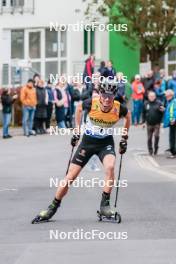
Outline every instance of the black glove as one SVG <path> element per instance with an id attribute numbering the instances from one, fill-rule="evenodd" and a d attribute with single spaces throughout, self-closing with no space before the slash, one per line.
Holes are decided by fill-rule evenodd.
<path id="1" fill-rule="evenodd" d="M 80 136 L 78 133 L 77 135 L 73 135 L 71 140 L 71 144 L 74 148 L 76 146 L 80 138 Z"/>
<path id="2" fill-rule="evenodd" d="M 119 144 L 119 152 L 121 155 L 125 153 L 127 149 L 127 140 L 123 138 L 122 138 Z"/>

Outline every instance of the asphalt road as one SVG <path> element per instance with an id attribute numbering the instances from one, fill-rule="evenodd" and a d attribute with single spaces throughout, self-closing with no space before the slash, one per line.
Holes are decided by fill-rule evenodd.
<path id="1" fill-rule="evenodd" d="M 154 168 L 152 160 L 146 155 L 145 131 L 132 127 L 129 142 L 128 153 L 124 156 L 122 170 L 122 179 L 127 181 L 128 186 L 120 189 L 119 195 L 118 208 L 122 216 L 122 224 L 102 222 L 98 222 L 96 214 L 101 198 L 101 188 L 97 186 L 93 188 L 71 187 L 70 192 L 65 198 L 60 209 L 51 222 L 35 225 L 31 225 L 30 221 L 41 209 L 45 209 L 54 197 L 55 187 L 50 188 L 50 178 L 61 180 L 65 172 L 70 153 L 69 137 L 59 136 L 40 136 L 27 138 L 20 135 L 9 140 L 0 140 L 0 264 L 35 264 L 39 263 L 46 264 L 62 263 L 85 264 L 92 263 L 113 264 L 117 263 L 124 264 L 176 264 L 176 253 L 175 249 L 176 241 L 176 175 L 167 170 L 163 171 L 160 165 Z M 103 179 L 103 169 L 99 163 L 100 171 L 92 172 L 86 166 L 80 176 L 86 179 L 96 178 Z M 89 239 L 76 239 L 69 234 L 73 234 L 91 232 L 95 232 L 102 235 L 105 239 L 96 236 Z M 162 135 L 160 154 L 167 148 L 167 134 L 165 131 Z M 111 240 L 107 238 L 108 232 L 115 232 L 117 239 Z M 169 166 L 175 166 L 175 159 Z M 118 157 L 116 170 L 117 172 L 119 161 Z M 115 192 L 112 196 L 113 202 Z"/>

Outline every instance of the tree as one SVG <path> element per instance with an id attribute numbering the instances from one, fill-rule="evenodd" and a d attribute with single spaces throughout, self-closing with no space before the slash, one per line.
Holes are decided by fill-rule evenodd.
<path id="1" fill-rule="evenodd" d="M 148 55 L 153 65 L 158 63 L 160 57 L 164 55 L 172 39 L 176 33 L 176 0 L 106 0 L 102 1 L 97 1 L 97 11 L 103 15 L 108 17 L 110 23 L 116 25 L 124 23 L 128 24 L 128 31 L 124 32 L 119 32 L 125 36 L 125 44 L 133 48 L 135 47 L 137 43 L 143 48 Z M 89 13 L 90 7 L 90 3 L 88 6 L 87 13 Z M 95 6 L 95 0 L 93 2 Z"/>

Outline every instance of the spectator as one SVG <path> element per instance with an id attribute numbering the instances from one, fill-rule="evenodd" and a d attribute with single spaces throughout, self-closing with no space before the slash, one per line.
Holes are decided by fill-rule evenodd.
<path id="1" fill-rule="evenodd" d="M 166 109 L 164 116 L 164 128 L 169 127 L 169 137 L 170 149 L 171 155 L 167 158 L 176 158 L 176 98 L 174 98 L 174 91 L 170 89 L 166 90 L 166 94 L 165 92 L 167 102 Z"/>
<path id="2" fill-rule="evenodd" d="M 36 87 L 37 101 L 36 109 L 35 114 L 35 118 L 34 127 L 37 134 L 45 134 L 46 132 L 45 127 L 44 129 L 44 124 L 46 120 L 47 116 L 47 111 L 48 99 L 48 95 L 47 91 L 44 86 L 44 82 L 43 80 L 39 80 L 38 82 L 38 86 Z"/>
<path id="3" fill-rule="evenodd" d="M 147 101 L 148 96 L 148 92 L 150 91 L 154 91 L 154 86 L 155 80 L 154 75 L 152 70 L 151 70 L 147 73 L 146 77 L 142 80 L 145 90 L 145 95 L 144 97 Z"/>
<path id="4" fill-rule="evenodd" d="M 66 75 L 62 75 L 60 79 L 59 86 L 59 88 L 62 94 L 62 97 L 64 101 L 64 105 L 65 119 L 65 124 L 68 129 L 68 127 L 72 128 L 72 100 L 73 90 L 73 86 L 72 86 L 68 84 L 66 79 Z"/>
<path id="5" fill-rule="evenodd" d="M 35 73 L 33 77 L 34 88 L 35 87 L 39 86 L 38 85 L 38 83 L 41 79 L 40 75 L 37 73 Z"/>
<path id="6" fill-rule="evenodd" d="M 173 79 L 169 80 L 168 85 L 168 89 L 172 89 L 174 91 L 174 95 L 176 99 L 176 71 L 173 71 L 172 78 Z"/>
<path id="7" fill-rule="evenodd" d="M 101 61 L 100 66 L 98 70 L 98 72 L 99 72 L 101 77 L 107 77 L 105 76 L 106 70 L 107 70 L 105 61 Z"/>
<path id="8" fill-rule="evenodd" d="M 94 55 L 92 54 L 85 62 L 85 66 L 83 76 L 84 83 L 86 84 L 86 88 L 89 89 L 91 85 L 92 73 L 93 75 L 95 63 L 94 62 Z"/>
<path id="9" fill-rule="evenodd" d="M 72 99 L 72 112 L 73 116 L 75 112 L 75 108 L 77 104 L 80 100 L 81 99 L 82 85 L 82 84 L 77 82 L 73 84 L 73 88 Z"/>
<path id="10" fill-rule="evenodd" d="M 60 88 L 59 84 L 57 84 L 55 89 L 54 92 L 55 106 L 55 110 L 56 120 L 58 128 L 66 128 L 65 121 L 65 116 L 64 101 L 62 93 L 60 89 Z"/>
<path id="11" fill-rule="evenodd" d="M 125 80 L 123 78 L 123 74 L 124 73 L 120 72 L 116 74 L 117 82 L 117 88 L 118 88 L 116 97 L 114 98 L 117 100 L 122 104 L 124 104 L 126 102 L 125 93 Z"/>
<path id="12" fill-rule="evenodd" d="M 47 114 L 46 123 L 46 130 L 48 134 L 49 132 L 50 125 L 53 109 L 54 99 L 54 95 L 51 82 L 50 81 L 49 79 L 47 83 L 46 89 L 48 96 Z"/>
<path id="13" fill-rule="evenodd" d="M 11 138 L 12 137 L 9 133 L 9 126 L 11 121 L 12 113 L 12 106 L 14 102 L 17 98 L 17 96 L 16 94 L 13 96 L 10 95 L 10 89 L 7 89 L 5 87 L 2 93 L 1 99 L 2 105 L 3 123 L 3 139 Z"/>
<path id="14" fill-rule="evenodd" d="M 32 130 L 33 126 L 34 117 L 36 105 L 37 103 L 36 91 L 33 85 L 33 80 L 31 79 L 29 79 L 26 86 L 24 86 L 21 90 L 20 97 L 21 103 L 22 101 L 23 113 L 23 119 L 22 121 L 24 133 L 25 136 L 35 135 L 35 132 Z"/>
<path id="15" fill-rule="evenodd" d="M 135 79 L 132 84 L 132 91 L 133 105 L 132 120 L 133 124 L 138 125 L 140 123 L 140 119 L 142 112 L 143 106 L 143 102 L 145 90 L 142 82 L 141 81 L 140 75 L 137 74 L 135 77 Z"/>
<path id="16" fill-rule="evenodd" d="M 104 76 L 110 80 L 113 80 L 115 78 L 116 74 L 116 70 L 113 66 L 113 64 L 111 60 L 110 59 L 107 63 L 106 69 L 104 75 Z"/>
<path id="17" fill-rule="evenodd" d="M 147 99 L 144 103 L 143 112 L 143 123 L 147 122 L 145 123 L 147 124 L 148 146 L 148 150 L 150 155 L 157 155 L 158 151 L 159 142 L 160 134 L 160 128 L 163 116 L 164 111 L 164 107 L 162 103 L 156 97 L 156 96 L 155 92 L 150 91 L 148 94 L 148 101 Z M 154 136 L 154 149 L 153 146 L 153 134 Z"/>
<path id="18" fill-rule="evenodd" d="M 158 100 L 160 100 L 163 104 L 165 100 L 165 85 L 163 81 L 161 80 L 156 80 L 156 81 L 154 85 L 154 90 L 156 94 Z"/>

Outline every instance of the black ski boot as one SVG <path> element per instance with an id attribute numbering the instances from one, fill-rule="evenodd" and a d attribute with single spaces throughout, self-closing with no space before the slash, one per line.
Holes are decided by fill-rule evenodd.
<path id="1" fill-rule="evenodd" d="M 98 217 L 99 217 L 99 221 L 102 221 L 104 219 L 110 220 L 114 220 L 118 222 L 119 224 L 121 221 L 121 217 L 119 213 L 114 209 L 111 208 L 110 203 L 110 194 L 106 193 L 103 192 L 102 197 L 101 203 L 100 206 L 100 211 L 97 211 Z"/>
<path id="2" fill-rule="evenodd" d="M 54 199 L 52 203 L 48 206 L 47 210 L 43 210 L 33 219 L 31 223 L 33 224 L 42 222 L 46 222 L 49 221 L 56 212 L 58 208 L 59 206 L 60 208 L 60 205 L 61 201 L 59 200 Z"/>

